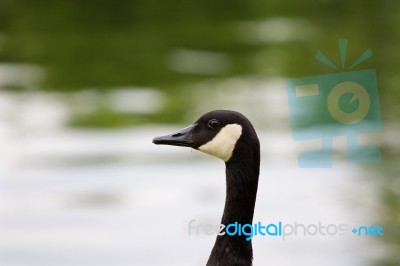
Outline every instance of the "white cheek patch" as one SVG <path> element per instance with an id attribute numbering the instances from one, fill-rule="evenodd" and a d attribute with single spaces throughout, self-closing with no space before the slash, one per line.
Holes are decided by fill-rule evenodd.
<path id="1" fill-rule="evenodd" d="M 237 124 L 229 124 L 220 130 L 220 131 L 212 140 L 201 146 L 198 149 L 203 152 L 208 154 L 219 158 L 227 162 L 231 157 L 236 144 L 242 133 L 242 127 Z"/>

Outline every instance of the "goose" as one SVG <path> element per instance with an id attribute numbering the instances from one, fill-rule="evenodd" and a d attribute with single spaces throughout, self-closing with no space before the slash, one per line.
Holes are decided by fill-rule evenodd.
<path id="1" fill-rule="evenodd" d="M 152 140 L 154 144 L 179 146 L 192 148 L 221 159 L 225 162 L 226 186 L 226 193 L 225 204 L 221 222 L 222 226 L 235 223 L 242 224 L 252 224 L 258 184 L 260 163 L 260 144 L 255 129 L 249 120 L 239 112 L 226 110 L 214 110 L 203 115 L 194 123 L 173 134 L 157 137 Z M 206 266 L 251 266 L 253 259 L 252 243 L 243 235 L 237 235 L 219 234 L 216 239 L 215 243 L 208 260 Z"/>

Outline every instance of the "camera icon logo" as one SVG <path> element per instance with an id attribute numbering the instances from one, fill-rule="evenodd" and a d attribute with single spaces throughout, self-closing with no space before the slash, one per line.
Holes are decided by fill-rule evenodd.
<path id="1" fill-rule="evenodd" d="M 287 80 L 287 87 L 292 133 L 295 140 L 302 140 L 321 139 L 322 148 L 315 150 L 310 150 L 302 152 L 299 157 L 299 165 L 303 168 L 316 168 L 333 167 L 333 154 L 332 139 L 336 136 L 347 136 L 347 152 L 346 157 L 349 162 L 358 163 L 372 163 L 380 161 L 381 157 L 379 149 L 369 145 L 362 145 L 358 143 L 358 136 L 363 133 L 379 131 L 382 127 L 376 72 L 372 69 L 353 71 L 291 79 Z M 347 40 L 339 39 L 339 45 L 342 62 L 342 69 L 344 69 L 347 46 Z M 338 68 L 325 56 L 318 51 L 316 59 L 333 68 Z M 354 67 L 373 55 L 369 48 L 350 68 Z"/>
<path id="2" fill-rule="evenodd" d="M 337 84 L 331 91 L 328 96 L 328 110 L 332 117 L 338 122 L 344 124 L 354 124 L 360 122 L 369 113 L 370 107 L 371 102 L 368 93 L 365 88 L 358 83 L 350 81 L 348 81 Z M 342 110 L 340 106 L 340 100 L 342 96 L 348 93 L 353 94 L 350 104 L 356 100 L 360 100 L 359 104 L 357 109 L 352 112 L 348 113 Z"/>

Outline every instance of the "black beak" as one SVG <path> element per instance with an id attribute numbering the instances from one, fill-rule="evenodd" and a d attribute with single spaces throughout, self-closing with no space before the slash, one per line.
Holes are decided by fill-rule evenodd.
<path id="1" fill-rule="evenodd" d="M 187 127 L 186 127 L 175 133 L 168 135 L 157 137 L 153 139 L 153 143 L 155 144 L 170 145 L 177 146 L 190 147 L 193 145 L 193 141 L 191 139 L 191 133 L 195 125 L 191 125 Z"/>

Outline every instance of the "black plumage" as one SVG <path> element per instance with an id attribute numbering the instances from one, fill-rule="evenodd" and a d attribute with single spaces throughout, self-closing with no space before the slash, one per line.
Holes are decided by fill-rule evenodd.
<path id="1" fill-rule="evenodd" d="M 206 113 L 202 116 L 192 125 L 180 131 L 170 135 L 154 138 L 153 143 L 160 144 L 191 147 L 197 149 L 202 150 L 203 145 L 213 141 L 217 136 L 222 139 L 221 133 L 224 128 L 231 125 L 239 125 L 241 128 L 241 132 L 234 144 L 233 150 L 229 158 L 225 160 L 226 170 L 226 194 L 225 205 L 221 223 L 225 225 L 237 222 L 240 224 L 252 224 L 257 192 L 260 163 L 260 144 L 256 133 L 253 126 L 247 118 L 238 112 L 223 110 L 217 110 Z M 218 236 L 206 266 L 251 266 L 253 257 L 252 246 L 251 240 L 247 240 L 245 235 L 240 235 L 230 236 L 226 234 Z M 222 140 L 222 145 L 226 144 Z M 227 137 L 231 137 L 228 133 Z M 214 148 L 218 149 L 218 145 Z"/>

